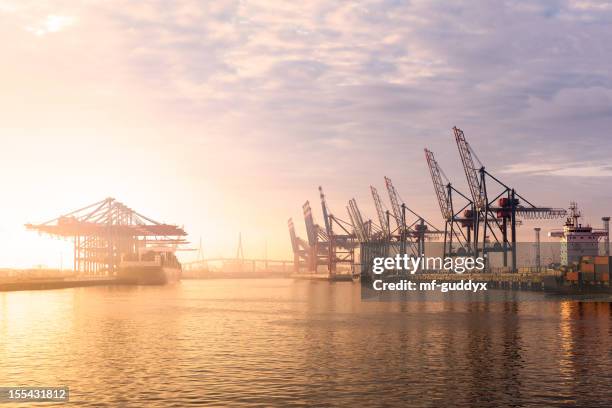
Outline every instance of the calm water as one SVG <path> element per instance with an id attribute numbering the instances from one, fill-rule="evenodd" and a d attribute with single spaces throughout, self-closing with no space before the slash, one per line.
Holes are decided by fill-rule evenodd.
<path id="1" fill-rule="evenodd" d="M 198 405 L 223 406 L 257 405 L 352 406 L 496 406 L 610 406 L 612 402 L 612 305 L 603 303 L 544 300 L 543 294 L 508 292 L 507 302 L 471 302 L 460 300 L 413 302 L 361 302 L 359 284 L 270 280 L 211 280 L 207 281 L 184 281 L 177 286 L 159 287 L 87 288 L 37 292 L 0 293 L 0 385 L 68 385 L 71 389 L 71 403 L 77 406 L 107 405 L 160 407 Z"/>

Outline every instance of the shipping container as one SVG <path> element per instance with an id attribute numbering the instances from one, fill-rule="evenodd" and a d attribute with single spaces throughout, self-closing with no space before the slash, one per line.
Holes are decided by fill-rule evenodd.
<path id="1" fill-rule="evenodd" d="M 584 281 L 593 281 L 595 280 L 595 276 L 594 272 L 582 272 L 581 275 L 581 280 Z"/>
<path id="2" fill-rule="evenodd" d="M 587 264 L 583 263 L 580 265 L 580 269 L 582 272 L 591 273 L 595 272 L 594 264 Z"/>
<path id="3" fill-rule="evenodd" d="M 578 273 L 579 272 L 567 272 L 565 276 L 565 279 L 569 281 L 577 281 L 579 276 Z"/>

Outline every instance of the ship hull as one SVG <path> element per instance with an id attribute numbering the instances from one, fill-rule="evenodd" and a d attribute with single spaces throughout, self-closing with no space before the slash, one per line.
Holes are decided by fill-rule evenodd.
<path id="1" fill-rule="evenodd" d="M 593 284 L 585 282 L 569 282 L 560 277 L 546 276 L 543 281 L 543 287 L 545 292 L 549 294 L 564 295 L 603 294 L 612 294 L 612 288 L 610 285 L 598 284 Z"/>
<path id="2" fill-rule="evenodd" d="M 141 285 L 163 285 L 180 281 L 181 269 L 161 266 L 127 266 L 119 269 L 118 274 L 118 278 L 130 284 Z"/>

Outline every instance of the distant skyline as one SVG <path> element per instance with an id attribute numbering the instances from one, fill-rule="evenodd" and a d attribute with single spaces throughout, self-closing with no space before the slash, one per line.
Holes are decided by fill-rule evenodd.
<path id="1" fill-rule="evenodd" d="M 536 204 L 563 207 L 576 200 L 590 223 L 599 227 L 601 216 L 612 215 L 612 73 L 612 1 L 482 1 L 442 2 L 420 1 L 311 2 L 249 1 L 0 1 L 0 37 L 2 41 L 0 182 L 3 188 L 0 222 L 0 267 L 59 266 L 70 267 L 70 245 L 26 232 L 23 223 L 43 221 L 110 196 L 157 220 L 184 226 L 196 248 L 201 235 L 205 256 L 234 255 L 240 231 L 246 256 L 263 254 L 266 240 L 270 257 L 290 258 L 287 218 L 293 217 L 300 235 L 305 237 L 301 206 L 309 199 L 321 224 L 317 186 L 323 185 L 331 209 L 343 218 L 346 201 L 354 196 L 367 217 L 376 217 L 368 186 L 375 185 L 388 205 L 383 176 L 390 176 L 407 204 L 441 227 L 442 223 L 422 148 L 429 147 L 455 186 L 467 190 L 451 128 L 460 126 L 486 168 Z M 520 229 L 520 237 L 532 237 L 533 226 L 559 227 L 563 220 L 551 223 L 526 222 Z"/>

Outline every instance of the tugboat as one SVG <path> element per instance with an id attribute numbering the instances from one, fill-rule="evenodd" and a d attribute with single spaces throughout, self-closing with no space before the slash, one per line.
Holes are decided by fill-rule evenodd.
<path id="1" fill-rule="evenodd" d="M 180 281 L 182 271 L 182 267 L 175 255 L 173 248 L 163 247 L 155 248 L 143 248 L 136 254 L 131 254 L 123 257 L 118 269 L 117 278 L 129 284 L 142 285 L 163 285 Z"/>
<path id="2" fill-rule="evenodd" d="M 570 213 L 562 230 L 551 231 L 548 236 L 561 238 L 561 259 L 560 276 L 545 276 L 543 282 L 545 292 L 560 294 L 575 294 L 612 293 L 612 289 L 610 285 L 610 280 L 612 269 L 612 259 L 609 252 L 609 217 L 603 217 L 604 229 L 595 229 L 588 225 L 583 225 L 578 221 L 582 216 L 576 203 L 572 202 L 569 207 Z M 599 254 L 600 239 L 605 238 L 604 255 Z"/>

